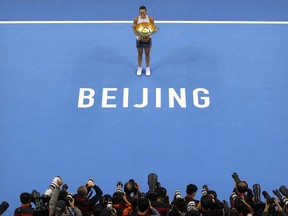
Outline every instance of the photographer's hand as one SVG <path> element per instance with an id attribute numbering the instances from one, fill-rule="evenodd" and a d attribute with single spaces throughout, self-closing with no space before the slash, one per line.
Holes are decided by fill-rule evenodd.
<path id="1" fill-rule="evenodd" d="M 95 183 L 92 181 L 87 181 L 86 184 L 86 186 L 91 188 L 95 186 Z"/>
<path id="2" fill-rule="evenodd" d="M 264 212 L 268 213 L 269 207 L 269 205 L 266 198 L 265 207 L 263 211 Z"/>
<path id="3" fill-rule="evenodd" d="M 277 211 L 279 212 L 283 211 L 283 209 L 276 199 L 274 197 L 275 202 L 274 200 L 274 203 L 277 207 Z"/>
<path id="4" fill-rule="evenodd" d="M 245 200 L 244 196 L 245 195 L 241 196 L 242 200 L 245 205 L 248 212 L 249 214 L 250 212 L 253 216 L 254 213 L 254 210 L 253 209 Z"/>
<path id="5" fill-rule="evenodd" d="M 74 199 L 71 199 L 71 202 L 69 199 L 69 204 L 72 209 L 76 206 L 75 205 Z"/>
<path id="6" fill-rule="evenodd" d="M 55 184 L 59 189 L 63 183 L 63 181 L 61 177 L 57 176 L 53 179 L 52 184 Z"/>
<path id="7" fill-rule="evenodd" d="M 140 187 L 138 183 L 136 181 L 135 183 L 134 186 L 135 184 L 135 189 L 137 189 L 137 191 L 140 195 Z"/>

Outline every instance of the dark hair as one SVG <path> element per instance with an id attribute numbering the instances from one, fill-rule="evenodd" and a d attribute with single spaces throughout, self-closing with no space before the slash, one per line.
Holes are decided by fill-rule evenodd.
<path id="1" fill-rule="evenodd" d="M 28 204 L 31 200 L 31 194 L 30 194 L 26 192 L 22 193 L 20 196 L 20 200 L 22 204 Z"/>
<path id="2" fill-rule="evenodd" d="M 139 11 L 142 10 L 148 11 L 147 10 L 145 6 L 140 6 L 139 9 Z"/>
<path id="3" fill-rule="evenodd" d="M 178 200 L 177 198 L 175 202 L 177 210 L 183 213 L 184 212 L 187 210 L 187 205 L 185 199 L 181 198 L 178 198 Z"/>
<path id="4" fill-rule="evenodd" d="M 167 190 L 163 187 L 160 187 L 157 191 L 159 197 L 164 198 L 166 198 L 167 194 Z"/>
<path id="5" fill-rule="evenodd" d="M 112 200 L 113 204 L 118 204 L 122 202 L 123 198 L 123 193 L 121 192 L 115 192 L 112 197 Z"/>
<path id="6" fill-rule="evenodd" d="M 213 202 L 212 199 L 213 198 L 209 195 L 203 195 L 201 198 L 200 203 L 201 201 L 201 206 L 206 210 L 208 210 L 211 206 Z"/>
<path id="7" fill-rule="evenodd" d="M 138 210 L 141 212 L 145 212 L 149 207 L 149 202 L 147 198 L 140 198 L 137 203 L 138 207 Z"/>
<path id="8" fill-rule="evenodd" d="M 196 192 L 197 192 L 198 189 L 196 185 L 192 184 L 188 184 L 190 185 L 187 185 L 186 189 L 186 193 L 188 194 L 192 194 Z"/>
<path id="9" fill-rule="evenodd" d="M 240 213 L 242 213 L 245 209 L 245 205 L 241 197 L 236 197 L 234 200 L 234 208 Z"/>
<path id="10" fill-rule="evenodd" d="M 188 211 L 185 215 L 186 216 L 200 216 L 200 212 L 197 210 L 192 210 Z"/>
<path id="11" fill-rule="evenodd" d="M 68 192 L 66 191 L 61 190 L 60 192 L 59 190 L 58 196 L 58 200 L 65 200 L 66 196 L 67 198 Z"/>
<path id="12" fill-rule="evenodd" d="M 87 188 L 84 184 L 83 186 L 79 186 L 77 190 L 77 194 L 81 197 L 86 197 L 87 195 Z"/>
<path id="13" fill-rule="evenodd" d="M 239 216 L 239 212 L 234 208 L 230 209 L 227 216 Z"/>
<path id="14" fill-rule="evenodd" d="M 209 190 L 207 193 L 209 196 L 210 194 L 213 195 L 214 199 L 217 199 L 217 195 L 216 191 L 212 190 Z"/>
<path id="15" fill-rule="evenodd" d="M 237 183 L 236 186 L 237 191 L 241 193 L 245 193 L 248 189 L 248 185 L 245 181 L 241 181 Z"/>

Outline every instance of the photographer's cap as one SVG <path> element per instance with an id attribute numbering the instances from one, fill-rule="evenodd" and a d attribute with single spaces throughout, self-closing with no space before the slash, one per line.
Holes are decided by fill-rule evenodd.
<path id="1" fill-rule="evenodd" d="M 61 216 L 65 210 L 66 206 L 66 202 L 63 200 L 58 200 L 55 207 L 55 216 Z"/>

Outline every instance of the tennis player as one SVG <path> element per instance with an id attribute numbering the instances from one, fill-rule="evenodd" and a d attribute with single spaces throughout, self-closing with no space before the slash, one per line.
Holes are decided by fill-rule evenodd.
<path id="1" fill-rule="evenodd" d="M 133 26 L 132 27 L 135 34 L 137 38 L 136 41 L 136 45 L 138 53 L 138 65 L 137 76 L 141 76 L 142 74 L 142 60 L 143 50 L 145 50 L 146 72 L 145 70 L 146 77 L 151 75 L 150 67 L 150 52 L 152 45 L 152 40 L 151 36 L 141 36 L 136 30 L 136 25 L 140 23 L 146 22 L 150 23 L 154 25 L 154 21 L 153 17 L 147 15 L 147 11 L 145 6 L 140 6 L 139 11 L 140 15 L 136 17 L 135 17 Z"/>

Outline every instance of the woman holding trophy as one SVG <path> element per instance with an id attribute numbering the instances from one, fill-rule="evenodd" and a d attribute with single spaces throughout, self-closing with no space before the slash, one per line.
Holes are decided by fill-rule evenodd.
<path id="1" fill-rule="evenodd" d="M 141 76 L 142 74 L 142 60 L 143 50 L 145 51 L 146 71 L 145 71 L 146 76 L 150 76 L 151 74 L 150 67 L 149 69 L 150 63 L 150 52 L 152 45 L 152 40 L 151 35 L 159 30 L 158 26 L 154 26 L 154 21 L 153 17 L 147 15 L 147 11 L 145 6 L 141 6 L 139 9 L 140 16 L 135 17 L 134 22 L 132 27 L 133 31 L 137 38 L 136 41 L 136 45 L 138 53 L 138 65 L 137 76 Z"/>

